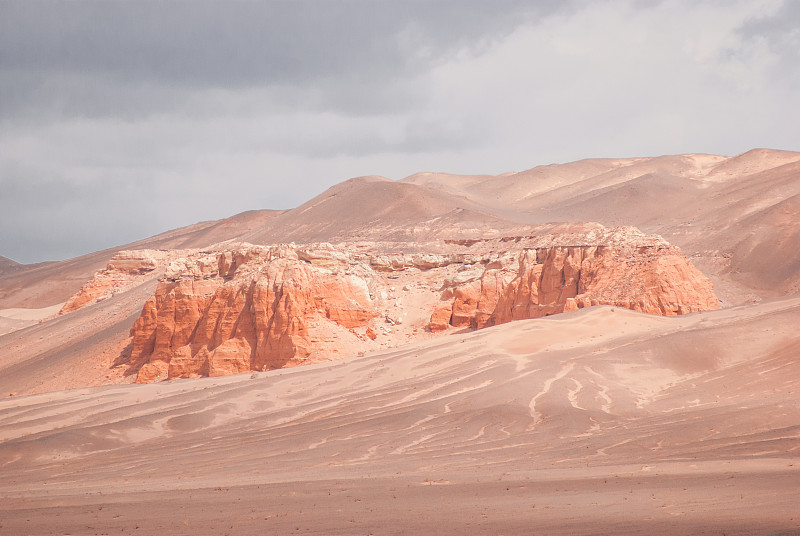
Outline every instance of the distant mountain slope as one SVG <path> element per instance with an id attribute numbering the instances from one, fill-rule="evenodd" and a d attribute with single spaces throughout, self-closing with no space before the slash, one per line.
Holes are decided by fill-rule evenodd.
<path id="1" fill-rule="evenodd" d="M 697 154 L 645 158 L 584 160 L 568 164 L 541 166 L 526 171 L 495 176 L 469 176 L 423 173 L 412 175 L 402 181 L 464 196 L 485 212 L 514 221 L 523 221 L 531 224 L 559 221 L 596 221 L 605 225 L 634 225 L 645 231 L 662 235 L 700 263 L 723 289 L 727 301 L 739 302 L 761 295 L 777 295 L 798 290 L 797 262 L 791 244 L 794 237 L 800 235 L 800 216 L 793 212 L 794 196 L 800 195 L 800 153 L 765 149 L 755 149 L 733 157 Z"/>
<path id="2" fill-rule="evenodd" d="M 343 182 L 296 208 L 281 214 L 262 227 L 244 235 L 243 240 L 258 244 L 268 244 L 282 242 L 305 242 L 359 240 L 427 240 L 437 236 L 457 237 L 462 236 L 481 236 L 486 232 L 513 228 L 516 224 L 490 212 L 484 206 L 474 200 L 425 186 L 394 181 L 381 177 L 360 177 Z"/>
<path id="3" fill-rule="evenodd" d="M 22 265 L 11 259 L 5 258 L 7 257 L 0 256 L 0 274 L 2 274 L 19 269 Z"/>
<path id="4" fill-rule="evenodd" d="M 219 241 L 238 240 L 259 244 L 356 240 L 415 241 L 442 238 L 469 238 L 524 233 L 524 225 L 569 221 L 596 221 L 608 226 L 634 225 L 649 233 L 659 233 L 693 257 L 721 288 L 729 286 L 728 300 L 737 303 L 756 295 L 773 295 L 797 290 L 791 240 L 800 233 L 800 217 L 791 218 L 792 197 L 800 194 L 800 153 L 762 149 L 755 149 L 734 157 L 694 154 L 647 158 L 591 159 L 564 164 L 554 164 L 496 176 L 419 173 L 398 181 L 375 176 L 351 179 L 337 185 L 296 208 L 284 211 L 250 211 L 222 220 L 195 224 L 122 246 L 57 263 L 26 266 L 0 263 L 0 307 L 42 307 L 65 301 L 120 249 L 205 247 Z"/>
<path id="5" fill-rule="evenodd" d="M 399 182 L 422 185 L 469 198 L 486 206 L 501 210 L 516 207 L 524 206 L 526 201 L 544 193 L 581 182 L 589 178 L 599 176 L 629 165 L 639 159 L 589 159 L 571 163 L 540 166 L 524 171 L 493 176 L 487 175 L 475 176 L 438 173 L 417 173 Z"/>
<path id="6" fill-rule="evenodd" d="M 725 244 L 729 249 L 725 254 L 730 256 L 729 264 L 726 269 L 730 277 L 743 282 L 754 288 L 777 293 L 800 293 L 800 211 L 800 193 L 751 213 L 744 217 L 733 222 L 723 230 L 700 239 L 696 242 L 712 248 L 714 243 Z"/>
<path id="7" fill-rule="evenodd" d="M 688 216 L 693 216 L 694 204 L 703 187 L 697 181 L 677 175 L 658 172 L 646 174 L 618 183 L 575 195 L 547 208 L 546 214 L 556 220 L 585 220 L 611 223 L 615 222 L 635 222 L 636 226 L 658 225 L 666 218 L 679 221 Z"/>
<path id="8" fill-rule="evenodd" d="M 281 210 L 251 210 L 220 220 L 204 222 L 170 231 L 123 246 L 122 249 L 173 249 L 202 248 L 217 243 L 229 240 L 236 240 L 257 229 L 261 228 L 285 212 Z"/>

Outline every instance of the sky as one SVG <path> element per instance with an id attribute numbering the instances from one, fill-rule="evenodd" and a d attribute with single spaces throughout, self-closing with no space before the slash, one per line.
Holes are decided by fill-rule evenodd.
<path id="1" fill-rule="evenodd" d="M 0 255 L 25 263 L 64 259 L 129 242 L 200 221 L 224 218 L 249 209 L 294 207 L 347 178 L 374 174 L 397 180 L 419 171 L 496 174 L 593 157 L 622 157 L 693 153 L 735 155 L 757 147 L 800 151 L 800 2 L 796 0 L 541 0 L 427 0 L 110 1 L 0 0 Z"/>

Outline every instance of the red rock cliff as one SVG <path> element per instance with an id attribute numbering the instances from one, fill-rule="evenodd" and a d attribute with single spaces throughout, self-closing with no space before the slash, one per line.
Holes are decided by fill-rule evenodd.
<path id="1" fill-rule="evenodd" d="M 672 315 L 719 307 L 710 282 L 675 248 L 658 237 L 647 236 L 632 228 L 607 229 L 599 227 L 583 233 L 533 236 L 458 243 L 418 245 L 415 251 L 384 250 L 381 244 L 282 246 L 269 247 L 242 245 L 229 251 L 187 252 L 185 257 L 174 259 L 130 332 L 133 338 L 130 363 L 140 383 L 166 378 L 213 376 L 278 368 L 390 347 L 454 327 L 481 328 L 518 319 L 534 318 L 597 304 L 610 304 L 648 313 Z"/>
<path id="2" fill-rule="evenodd" d="M 634 248 L 607 246 L 558 246 L 530 249 L 488 265 L 478 277 L 446 289 L 441 297 L 443 302 L 431 316 L 431 330 L 443 330 L 448 326 L 481 328 L 514 320 L 535 318 L 594 305 L 609 304 L 647 313 L 669 316 L 719 308 L 719 304 L 710 281 L 691 264 L 677 248 L 662 243 Z"/>
<path id="3" fill-rule="evenodd" d="M 182 259 L 172 264 L 154 296 L 149 299 L 131 331 L 133 337 L 131 361 L 134 366 L 141 365 L 136 381 L 147 382 L 165 375 L 170 378 L 221 375 L 278 368 L 303 362 L 314 351 L 311 327 L 327 321 L 345 329 L 362 327 L 375 316 L 366 281 L 357 274 L 343 271 L 343 263 L 334 257 L 316 257 L 287 246 L 269 248 L 253 247 L 206 256 L 193 261 Z"/>

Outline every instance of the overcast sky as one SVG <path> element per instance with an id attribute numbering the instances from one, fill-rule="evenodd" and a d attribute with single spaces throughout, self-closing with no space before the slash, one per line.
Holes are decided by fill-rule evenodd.
<path id="1" fill-rule="evenodd" d="M 494 174 L 590 157 L 652 156 L 694 152 L 734 155 L 759 146 L 800 151 L 800 0 L 757 0 L 463 1 L 293 0 L 248 2 L 74 1 L 0 0 L 0 255 L 24 262 L 63 259 L 143 238 L 176 227 L 259 208 L 292 208 L 346 178 L 374 173 L 397 180 L 418 171 Z"/>

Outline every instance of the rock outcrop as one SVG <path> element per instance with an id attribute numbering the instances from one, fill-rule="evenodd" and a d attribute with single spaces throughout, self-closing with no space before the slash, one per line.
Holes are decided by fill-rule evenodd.
<path id="1" fill-rule="evenodd" d="M 482 328 L 515 320 L 535 318 L 600 304 L 614 305 L 641 312 L 669 316 L 719 308 L 719 304 L 709 280 L 685 259 L 676 247 L 661 245 L 625 248 L 592 245 L 588 246 L 559 246 L 524 250 L 501 261 L 488 264 L 480 275 L 447 288 L 442 295 L 442 300 L 450 303 L 436 309 L 431 316 L 431 330 L 440 331 L 448 326 Z"/>
<path id="2" fill-rule="evenodd" d="M 675 248 L 658 237 L 645 235 L 632 228 L 608 229 L 598 226 L 575 233 L 548 234 L 453 243 L 406 246 L 406 250 L 379 244 L 253 246 L 249 244 L 173 255 L 157 288 L 131 330 L 132 342 L 130 363 L 140 383 L 169 378 L 213 376 L 271 369 L 325 360 L 431 336 L 452 328 L 481 328 L 518 319 L 533 318 L 599 304 L 609 304 L 659 315 L 674 315 L 719 307 L 710 282 Z M 127 270 L 141 271 L 134 262 Z"/>
<path id="3" fill-rule="evenodd" d="M 176 260 L 168 267 L 166 276 L 147 303 L 131 331 L 133 338 L 131 361 L 134 366 L 141 364 L 136 381 L 148 382 L 165 375 L 169 378 L 224 375 L 255 370 L 259 371 L 300 364 L 313 354 L 336 351 L 330 343 L 342 338 L 342 331 L 357 339 L 355 328 L 364 328 L 377 314 L 369 293 L 369 270 L 350 265 L 346 256 L 329 246 L 302 249 L 289 246 L 262 247 L 250 246 L 215 254 Z M 330 333 L 339 334 L 331 340 Z"/>
<path id="4" fill-rule="evenodd" d="M 77 310 L 87 305 L 110 298 L 112 296 L 125 291 L 131 288 L 145 279 L 158 277 L 171 253 L 167 251 L 155 250 L 120 251 L 107 263 L 107 267 L 100 271 L 63 305 L 58 314 L 62 315 Z"/>

